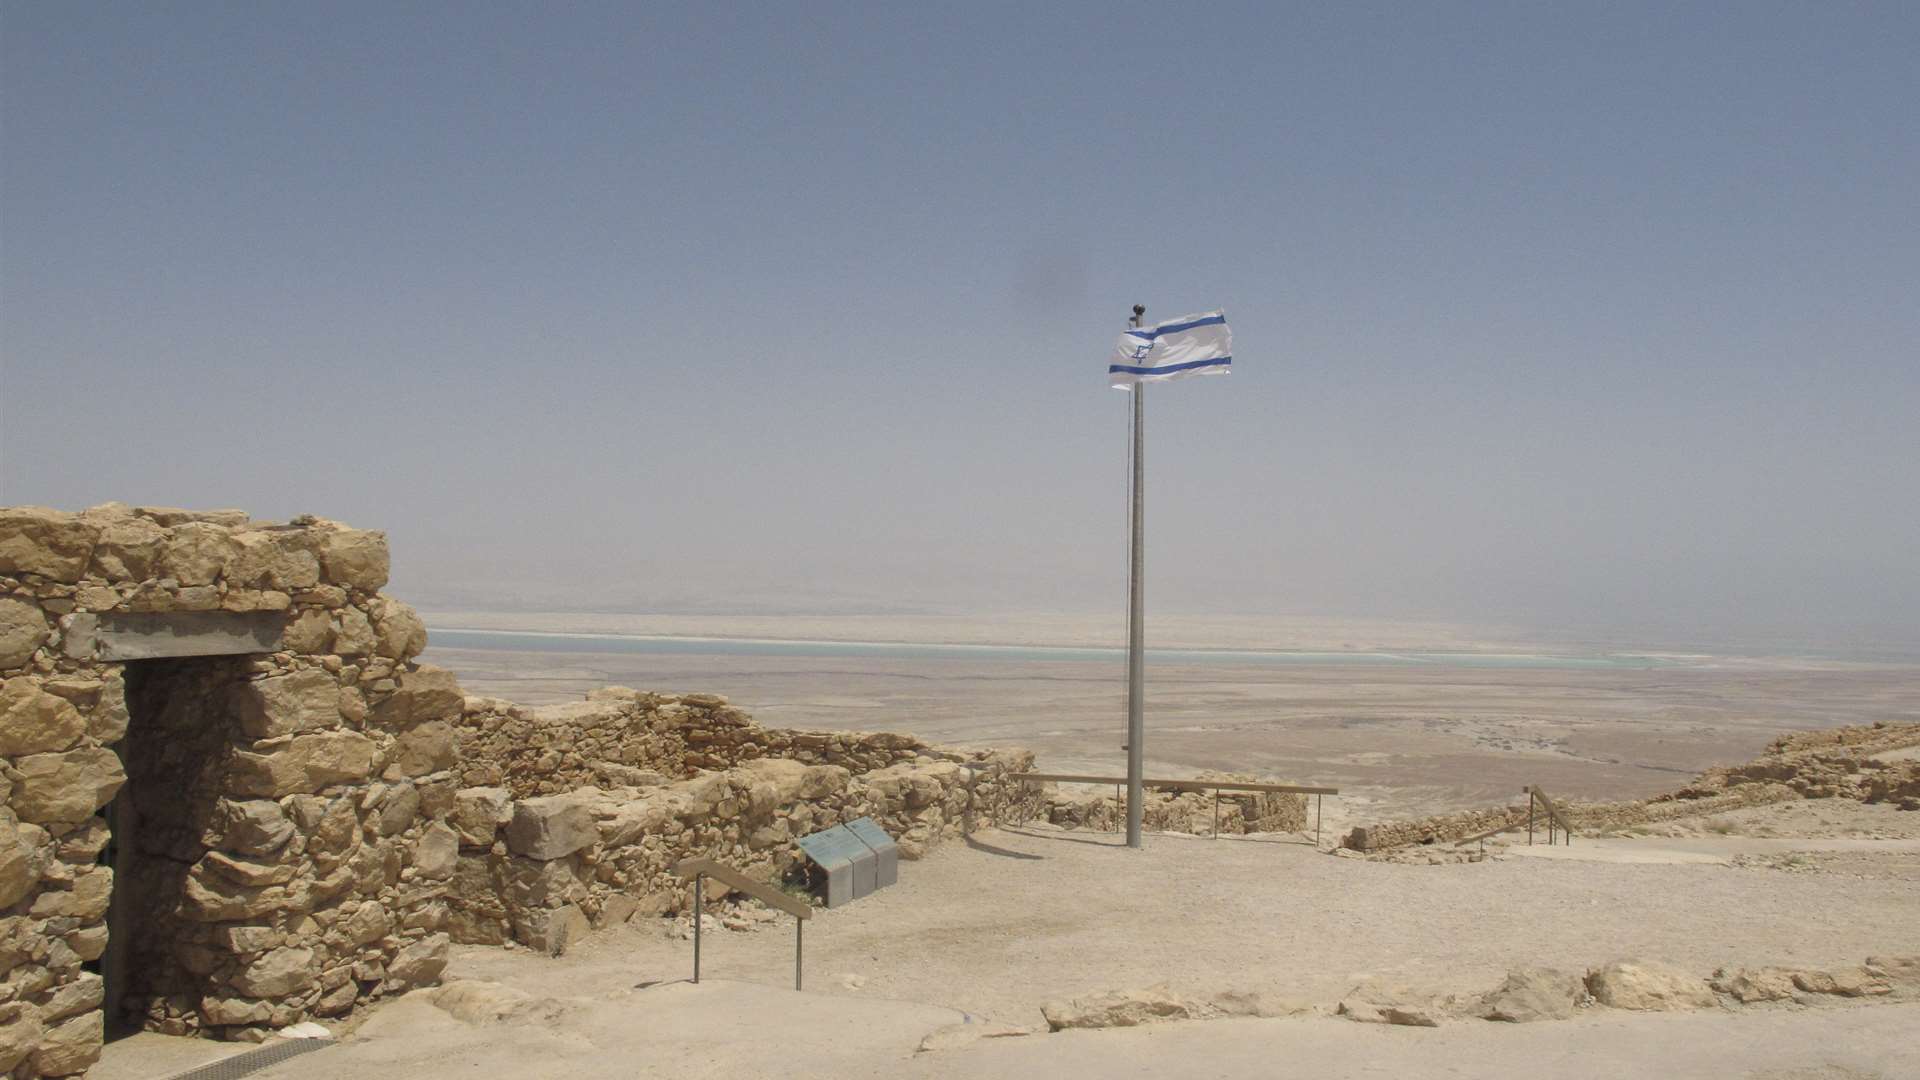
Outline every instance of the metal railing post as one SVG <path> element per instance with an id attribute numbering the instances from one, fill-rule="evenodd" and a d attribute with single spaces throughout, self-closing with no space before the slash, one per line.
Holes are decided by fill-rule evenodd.
<path id="1" fill-rule="evenodd" d="M 1321 812 L 1323 797 L 1317 794 L 1315 795 L 1316 806 L 1316 812 L 1315 819 L 1316 823 L 1315 834 L 1315 846 L 1318 847 L 1321 842 Z"/>
<path id="2" fill-rule="evenodd" d="M 1216 787 L 1213 792 L 1213 835 L 1215 839 L 1219 839 L 1220 831 L 1219 808 L 1220 791 Z"/>
<path id="3" fill-rule="evenodd" d="M 800 992 L 803 988 L 802 976 L 803 936 L 804 920 L 796 918 L 795 990 Z"/>
<path id="4" fill-rule="evenodd" d="M 698 984 L 700 980 L 702 903 L 702 887 L 704 874 L 695 875 L 694 887 L 693 924 L 694 958 L 693 983 Z"/>
<path id="5" fill-rule="evenodd" d="M 1529 798 L 1527 813 L 1528 845 L 1532 847 L 1534 840 L 1534 795 L 1530 787 L 1526 790 Z"/>

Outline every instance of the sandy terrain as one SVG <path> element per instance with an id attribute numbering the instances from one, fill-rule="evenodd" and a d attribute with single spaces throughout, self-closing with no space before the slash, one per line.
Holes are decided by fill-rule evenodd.
<path id="1" fill-rule="evenodd" d="M 1494 986 L 1510 967 L 1542 964 L 1576 971 L 1625 956 L 1664 960 L 1703 975 L 1722 965 L 1849 966 L 1872 954 L 1920 952 L 1920 840 L 1898 812 L 1837 801 L 1747 809 L 1683 836 L 1580 838 L 1570 847 L 1498 848 L 1488 862 L 1427 865 L 1332 857 L 1297 841 L 1150 835 L 1144 851 L 1127 851 L 1108 836 L 1025 827 L 987 832 L 903 866 L 899 885 L 813 919 L 806 937 L 807 993 L 792 994 L 792 921 L 710 934 L 703 985 L 687 986 L 692 946 L 665 920 L 645 920 L 596 935 L 558 961 L 519 950 L 460 947 L 447 978 L 497 982 L 544 1001 L 518 1021 L 475 1025 L 453 1019 L 419 993 L 369 1012 L 344 1044 L 273 1067 L 261 1077 L 310 1078 L 353 1075 L 569 1077 L 658 1076 L 1269 1076 L 1277 1060 L 1316 1076 L 1568 1077 L 1646 1075 L 1783 1079 L 1920 1077 L 1919 1006 L 1910 1003 L 1782 1005 L 1645 1017 L 1598 1010 L 1571 1021 L 1517 1027 L 1460 1019 L 1433 1031 L 1370 1028 L 1324 1014 L 1358 983 L 1377 980 L 1467 998 Z M 1148 1029 L 1033 1035 L 915 1056 L 927 1032 L 966 1019 L 1040 1028 L 1042 1000 L 1164 983 L 1198 998 L 1229 990 L 1266 990 L 1317 1009 L 1306 1019 L 1194 1021 Z M 100 1076 L 145 1079 L 117 1043 Z M 1826 836 L 1782 837 L 1800 825 Z"/>

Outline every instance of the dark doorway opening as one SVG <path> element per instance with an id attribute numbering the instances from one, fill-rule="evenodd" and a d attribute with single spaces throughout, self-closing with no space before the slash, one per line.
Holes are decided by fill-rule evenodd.
<path id="1" fill-rule="evenodd" d="M 166 997 L 198 999 L 202 977 L 184 967 L 177 946 L 199 928 L 181 916 L 189 869 L 207 852 L 202 841 L 216 811 L 230 756 L 241 734 L 231 704 L 235 684 L 247 678 L 249 660 L 241 655 L 133 661 L 124 665 L 129 721 L 126 737 L 115 746 L 129 779 L 106 811 L 111 837 L 102 857 L 114 870 L 107 949 L 94 965 L 104 979 L 106 1032 L 109 1040 L 139 1031 L 163 1014 L 154 1006 Z"/>

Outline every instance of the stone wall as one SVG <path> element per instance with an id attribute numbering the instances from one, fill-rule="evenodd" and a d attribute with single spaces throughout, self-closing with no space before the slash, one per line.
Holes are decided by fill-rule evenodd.
<path id="1" fill-rule="evenodd" d="M 1741 765 L 1715 767 L 1699 774 L 1685 788 L 1644 800 L 1624 802 L 1562 802 L 1560 806 L 1577 833 L 1624 828 L 1799 799 L 1838 797 L 1895 803 L 1907 809 L 1920 809 L 1920 760 L 1881 760 L 1879 756 L 1920 745 L 1920 724 L 1880 723 L 1790 734 L 1774 740 L 1757 760 Z M 1409 821 L 1355 827 L 1342 841 L 1342 846 L 1361 851 L 1379 851 L 1407 845 L 1449 842 L 1527 820 L 1525 801 L 1506 807 L 1462 811 Z M 1536 815 L 1539 829 L 1545 829 L 1544 817 Z"/>
<path id="2" fill-rule="evenodd" d="M 1309 829 L 1308 798 L 1304 795 L 1289 793 L 1227 791 L 1218 796 L 1218 833 L 1237 834 L 1297 832 Z M 1089 785 L 1048 785 L 1046 819 L 1060 827 L 1115 831 L 1125 824 L 1125 804 L 1110 789 Z M 1215 830 L 1215 797 L 1210 793 L 1149 790 L 1145 794 L 1142 817 L 1145 830 L 1210 836 Z M 1247 774 L 1203 772 L 1195 779 L 1228 782 L 1277 782 Z"/>
<path id="3" fill-rule="evenodd" d="M 244 1039 L 438 979 L 450 940 L 524 943 L 557 951 L 589 926 L 685 906 L 688 890 L 672 870 L 684 858 L 707 855 L 776 881 L 800 869 L 795 837 L 865 815 L 877 819 L 910 860 L 993 819 L 1023 822 L 1046 812 L 1039 788 L 1007 777 L 1032 768 L 1031 753 L 935 748 L 903 734 L 769 730 L 718 698 L 606 688 L 573 705 L 534 709 L 464 695 L 451 673 L 413 662 L 426 643 L 425 627 L 408 606 L 380 595 L 389 567 L 384 535 L 307 517 L 277 526 L 237 513 L 111 506 L 79 512 L 0 507 L 0 1074 L 18 1079 L 83 1073 L 98 1056 L 107 1024 Z"/>
<path id="4" fill-rule="evenodd" d="M 453 806 L 453 729 L 462 699 L 414 692 L 425 628 L 409 608 L 378 594 L 389 569 L 384 535 L 308 518 L 284 525 L 250 521 L 245 514 L 106 505 L 80 513 L 0 507 L 0 1073 L 18 1078 L 80 1074 L 97 1058 L 107 1017 L 107 975 L 125 979 L 114 999 L 133 1008 L 127 1021 L 165 1031 L 247 1037 L 435 977 L 444 960 L 446 908 L 433 883 L 453 873 L 452 829 L 434 822 Z M 246 655 L 189 656 L 196 650 Z"/>
<path id="5" fill-rule="evenodd" d="M 468 698 L 459 732 L 462 779 L 466 786 L 505 786 L 516 798 L 552 794 L 583 786 L 622 787 L 647 786 L 767 758 L 781 758 L 808 764 L 831 764 L 859 773 L 924 759 L 963 760 L 965 753 L 931 747 L 910 736 L 892 733 L 801 731 L 765 728 L 718 696 L 698 694 L 665 695 L 609 686 L 592 692 L 581 702 L 528 708 L 491 698 Z"/>
<path id="6" fill-rule="evenodd" d="M 690 887 L 673 873 L 678 862 L 691 857 L 715 858 L 765 881 L 789 880 L 803 867 L 795 838 L 866 815 L 896 837 L 902 859 L 916 860 L 937 844 L 998 821 L 1025 821 L 1041 812 L 1041 798 L 1031 785 L 1009 780 L 1006 774 L 1031 770 L 1031 752 L 1013 750 L 967 754 L 965 762 L 928 756 L 857 773 L 847 766 L 767 757 L 685 779 L 639 788 L 587 787 L 515 800 L 504 787 L 473 787 L 457 792 L 454 820 L 462 848 L 449 897 L 453 938 L 464 943 L 497 943 L 511 939 L 557 954 L 586 931 L 641 915 L 680 911 L 689 903 Z"/>

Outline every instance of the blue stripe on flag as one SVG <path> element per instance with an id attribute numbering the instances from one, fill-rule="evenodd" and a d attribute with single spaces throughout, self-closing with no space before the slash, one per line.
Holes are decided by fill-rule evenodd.
<path id="1" fill-rule="evenodd" d="M 1147 340 L 1152 340 L 1159 336 L 1183 331 L 1202 326 L 1225 324 L 1224 315 L 1216 315 L 1182 323 L 1156 328 L 1152 330 L 1134 329 L 1125 332 L 1129 334 Z"/>
<path id="2" fill-rule="evenodd" d="M 1176 372 L 1210 366 L 1229 366 L 1231 361 L 1231 356 L 1227 357 L 1199 360 L 1158 367 L 1141 367 L 1115 364 L 1109 366 L 1109 374 L 1120 373 L 1147 375 Z"/>

